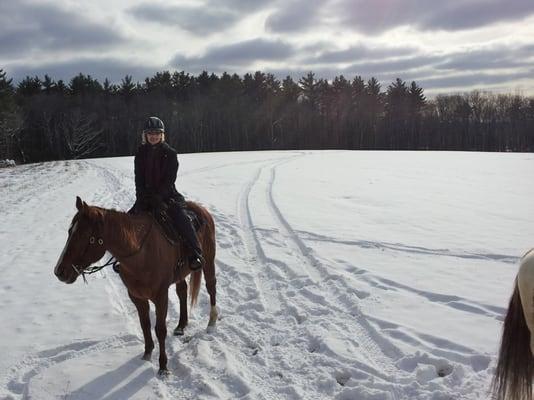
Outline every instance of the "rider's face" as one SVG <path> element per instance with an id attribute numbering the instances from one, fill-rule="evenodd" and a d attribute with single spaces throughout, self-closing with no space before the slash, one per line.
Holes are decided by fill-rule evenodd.
<path id="1" fill-rule="evenodd" d="M 160 131 L 148 131 L 150 132 L 146 132 L 146 137 L 148 142 L 153 145 L 158 144 L 162 139 L 162 132 Z"/>

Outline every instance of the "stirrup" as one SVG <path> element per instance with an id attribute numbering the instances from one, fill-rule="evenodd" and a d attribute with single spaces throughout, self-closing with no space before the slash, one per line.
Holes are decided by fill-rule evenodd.
<path id="1" fill-rule="evenodd" d="M 189 260 L 189 266 L 192 271 L 196 271 L 201 270 L 204 264 L 204 260 L 202 256 L 200 255 L 192 255 Z"/>

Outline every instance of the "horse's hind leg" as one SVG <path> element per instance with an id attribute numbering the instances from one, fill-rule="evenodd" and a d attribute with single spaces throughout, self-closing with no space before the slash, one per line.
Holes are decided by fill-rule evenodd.
<path id="1" fill-rule="evenodd" d="M 148 300 L 139 299 L 134 297 L 129 293 L 130 298 L 136 307 L 138 313 L 141 326 L 144 338 L 145 345 L 145 349 L 144 354 L 142 358 L 144 360 L 150 360 L 152 352 L 154 348 L 154 343 L 151 334 L 150 320 L 149 313 L 149 305 Z"/>
<path id="2" fill-rule="evenodd" d="M 184 334 L 184 330 L 188 323 L 187 297 L 187 283 L 185 279 L 184 280 L 176 283 L 176 291 L 179 298 L 180 306 L 180 315 L 179 322 L 177 326 L 174 330 L 174 335 L 180 336 Z"/>
<path id="3" fill-rule="evenodd" d="M 210 263 L 207 262 L 204 268 L 204 275 L 206 283 L 206 288 L 208 292 L 210 299 L 210 306 L 211 304 L 210 313 L 210 317 L 208 325 L 208 331 L 212 330 L 215 326 L 217 321 L 218 315 L 218 311 L 216 305 L 216 286 L 215 269 L 215 265 L 212 259 Z"/>

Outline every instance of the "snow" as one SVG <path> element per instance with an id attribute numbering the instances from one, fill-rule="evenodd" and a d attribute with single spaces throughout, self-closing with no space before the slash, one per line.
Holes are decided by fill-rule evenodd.
<path id="1" fill-rule="evenodd" d="M 131 157 L 54 162 L 18 166 L 0 170 L 0 344 L 0 398 L 5 399 L 251 399 L 486 399 L 500 337 L 500 330 L 520 256 L 533 246 L 534 226 L 534 154 L 415 152 L 290 151 L 196 154 L 181 155 L 177 186 L 188 198 L 203 203 L 215 217 L 217 232 L 217 297 L 220 319 L 214 332 L 206 332 L 210 303 L 203 287 L 184 337 L 168 337 L 167 346 L 171 376 L 161 380 L 157 375 L 157 351 L 151 362 L 142 361 L 143 343 L 137 315 L 118 276 L 110 269 L 89 277 L 89 284 L 64 285 L 52 273 L 64 246 L 78 195 L 90 204 L 125 210 L 134 202 L 133 161 Z M 174 287 L 170 288 L 168 332 L 178 323 L 179 307 Z"/>

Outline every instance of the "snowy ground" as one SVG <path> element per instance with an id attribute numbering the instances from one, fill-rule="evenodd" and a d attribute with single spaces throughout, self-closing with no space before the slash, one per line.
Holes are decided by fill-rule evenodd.
<path id="1" fill-rule="evenodd" d="M 143 348 L 137 316 L 118 277 L 110 270 L 69 286 L 59 282 L 52 272 L 63 246 L 78 194 L 90 204 L 125 210 L 134 202 L 132 157 L 122 158 L 42 163 L 0 170 L 0 398 L 5 399 L 297 399 L 381 400 L 394 399 L 484 399 L 493 370 L 502 321 L 520 255 L 534 245 L 534 154 L 507 154 L 404 152 L 297 151 L 182 155 L 177 186 L 188 198 L 202 202 L 214 216 L 217 227 L 218 306 L 221 314 L 216 333 L 206 333 L 209 310 L 207 292 L 202 288 L 198 307 L 193 312 L 185 338 L 170 338 L 167 345 L 172 376 L 164 380 L 157 378 L 157 355 L 152 364 L 140 360 Z M 171 329 L 178 321 L 178 301 L 172 287 L 168 324 Z"/>

